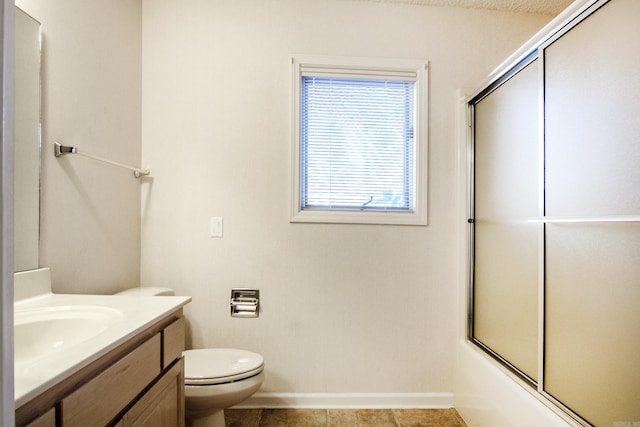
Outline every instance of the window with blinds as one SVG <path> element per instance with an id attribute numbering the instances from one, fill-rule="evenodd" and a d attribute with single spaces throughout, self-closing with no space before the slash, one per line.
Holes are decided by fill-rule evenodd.
<path id="1" fill-rule="evenodd" d="M 424 183 L 426 163 L 426 102 L 426 65 L 424 61 L 396 67 L 390 66 L 389 62 L 366 65 L 370 60 L 339 60 L 315 57 L 309 62 L 294 59 L 294 198 L 292 221 L 313 222 L 352 222 L 404 224 L 426 224 L 426 183 Z"/>
<path id="2" fill-rule="evenodd" d="M 301 167 L 302 209 L 358 209 L 399 210 L 412 211 L 414 207 L 413 186 L 415 163 L 414 159 L 415 97 L 415 81 L 400 81 L 314 77 L 303 76 L 301 97 Z"/>

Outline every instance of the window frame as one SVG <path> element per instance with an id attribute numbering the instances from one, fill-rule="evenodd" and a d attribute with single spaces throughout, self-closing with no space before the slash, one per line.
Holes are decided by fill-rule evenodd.
<path id="1" fill-rule="evenodd" d="M 428 142 L 427 138 L 428 110 L 427 106 L 428 96 L 428 77 L 429 63 L 425 60 L 374 58 L 320 56 L 314 55 L 295 55 L 291 57 L 292 71 L 291 97 L 292 101 L 291 172 L 291 193 L 290 222 L 297 223 L 385 224 L 392 225 L 427 225 L 427 162 Z M 302 209 L 301 180 L 301 84 L 303 73 L 307 76 L 309 72 L 328 77 L 365 77 L 393 76 L 397 77 L 410 76 L 415 80 L 416 94 L 415 105 L 416 111 L 415 148 L 414 159 L 415 163 L 414 182 L 414 211 L 402 211 L 319 209 Z"/>

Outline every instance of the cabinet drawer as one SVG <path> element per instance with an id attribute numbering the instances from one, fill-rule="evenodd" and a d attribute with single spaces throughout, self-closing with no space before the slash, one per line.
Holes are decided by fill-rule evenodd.
<path id="1" fill-rule="evenodd" d="M 167 367 L 175 360 L 181 357 L 185 346 L 185 324 L 184 317 L 180 317 L 168 326 L 164 328 L 163 333 L 163 368 Z"/>
<path id="2" fill-rule="evenodd" d="M 110 421 L 144 389 L 160 373 L 161 335 L 157 334 L 101 373 L 89 382 L 78 389 L 62 400 L 61 407 L 62 425 L 66 427 L 75 426 L 81 427 L 105 425 Z"/>

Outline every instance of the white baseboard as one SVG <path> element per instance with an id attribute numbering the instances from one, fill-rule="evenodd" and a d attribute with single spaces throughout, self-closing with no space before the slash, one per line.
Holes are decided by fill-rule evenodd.
<path id="1" fill-rule="evenodd" d="M 348 409 L 384 409 L 407 408 L 426 408 L 430 409 L 451 408 L 454 402 L 453 393 L 341 393 L 272 393 L 262 392 L 254 395 L 234 408 L 312 408 L 335 409 L 341 408 Z"/>

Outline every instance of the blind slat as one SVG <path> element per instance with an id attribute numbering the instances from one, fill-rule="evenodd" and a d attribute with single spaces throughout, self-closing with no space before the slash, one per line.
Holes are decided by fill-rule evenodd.
<path id="1" fill-rule="evenodd" d="M 358 79 L 343 77 L 344 73 L 327 77 L 301 76 L 301 208 L 346 209 L 359 209 L 366 205 L 367 209 L 395 209 L 403 211 L 414 211 L 413 179 L 415 172 L 415 144 L 414 137 L 415 115 L 415 79 L 398 75 L 385 79 L 362 79 L 362 70 L 357 70 Z"/>

